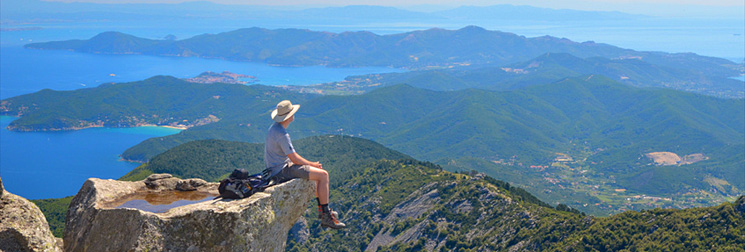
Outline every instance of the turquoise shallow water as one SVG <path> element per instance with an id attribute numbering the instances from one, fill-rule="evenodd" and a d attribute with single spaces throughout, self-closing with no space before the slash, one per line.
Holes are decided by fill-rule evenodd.
<path id="1" fill-rule="evenodd" d="M 6 129 L 7 125 L 16 117 L 0 116 L 0 172 L 0 176 L 7 191 L 30 199 L 53 198 L 75 195 L 87 178 L 94 177 L 108 179 L 117 179 L 132 170 L 140 164 L 121 161 L 118 155 L 127 148 L 151 137 L 163 136 L 177 133 L 181 130 L 161 127 L 115 128 L 93 128 L 76 131 L 60 132 L 13 132 Z"/>

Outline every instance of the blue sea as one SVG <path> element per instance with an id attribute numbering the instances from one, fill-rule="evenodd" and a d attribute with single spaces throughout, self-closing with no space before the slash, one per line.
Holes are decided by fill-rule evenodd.
<path id="1" fill-rule="evenodd" d="M 304 85 L 344 80 L 347 76 L 364 74 L 403 71 L 399 69 L 376 67 L 352 68 L 328 68 L 321 66 L 297 67 L 277 67 L 259 63 L 229 61 L 213 59 L 174 57 L 162 57 L 138 55 L 105 55 L 78 53 L 66 51 L 24 49 L 21 45 L 0 47 L 0 99 L 31 93 L 46 88 L 57 90 L 70 90 L 95 87 L 103 83 L 139 81 L 157 75 L 169 75 L 180 78 L 188 78 L 196 76 L 205 71 L 221 72 L 225 71 L 256 76 L 256 84 L 273 85 Z"/>
<path id="2" fill-rule="evenodd" d="M 75 195 L 85 181 L 91 177 L 107 179 L 116 179 L 124 175 L 140 164 L 121 161 L 118 155 L 128 148 L 148 138 L 168 135 L 180 132 L 181 130 L 161 127 L 115 128 L 91 128 L 77 131 L 57 132 L 13 132 L 6 129 L 10 122 L 17 118 L 0 115 L 0 174 L 5 190 L 29 199 L 54 198 Z"/>
<path id="3" fill-rule="evenodd" d="M 739 63 L 745 58 L 745 28 L 740 18 L 731 19 L 687 20 L 641 20 L 634 23 L 567 23 L 561 24 L 504 22 L 495 20 L 464 24 L 455 23 L 381 22 L 349 25 L 341 24 L 235 23 L 198 21 L 192 24 L 99 22 L 41 23 L 11 27 L 4 24 L 3 28 L 41 27 L 35 30 L 0 31 L 0 99 L 31 93 L 47 88 L 58 90 L 70 90 L 95 87 L 103 83 L 139 81 L 156 75 L 169 75 L 181 78 L 193 77 L 205 71 L 221 72 L 225 71 L 256 76 L 260 85 L 305 85 L 343 80 L 346 76 L 373 73 L 398 72 L 403 70 L 383 68 L 276 67 L 258 63 L 229 61 L 210 59 L 132 55 L 104 55 L 57 51 L 23 49 L 23 44 L 55 40 L 86 39 L 105 31 L 118 31 L 145 38 L 158 39 L 170 34 L 182 39 L 205 33 L 216 33 L 254 26 L 269 28 L 304 28 L 314 30 L 335 32 L 368 30 L 380 34 L 387 34 L 434 28 L 458 29 L 468 25 L 478 25 L 490 30 L 499 30 L 529 37 L 548 35 L 567 38 L 579 42 L 590 40 L 641 51 L 689 52 L 729 59 Z M 144 127 L 124 129 L 96 128 L 70 132 L 11 132 L 4 128 L 15 118 L 2 116 L 0 122 L 0 174 L 7 191 L 30 199 L 53 198 L 74 195 L 87 178 L 92 177 L 117 179 L 139 164 L 120 161 L 118 155 L 128 148 L 148 138 L 176 134 L 178 130 L 154 127 Z"/>

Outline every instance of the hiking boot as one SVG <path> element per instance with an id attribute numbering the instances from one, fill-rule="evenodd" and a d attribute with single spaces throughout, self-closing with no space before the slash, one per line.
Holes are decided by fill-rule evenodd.
<path id="1" fill-rule="evenodd" d="M 330 210 L 331 215 L 336 219 L 338 219 L 338 213 L 336 211 Z M 318 219 L 322 219 L 323 213 L 321 210 L 319 210 Z"/>
<path id="2" fill-rule="evenodd" d="M 323 207 L 320 205 L 318 205 L 318 219 L 322 219 L 323 213 Z M 328 209 L 333 217 L 337 219 L 338 219 L 338 214 L 337 212 L 330 209 Z"/>
<path id="3" fill-rule="evenodd" d="M 344 228 L 347 226 L 345 224 L 341 222 L 331 213 L 333 211 L 328 211 L 330 212 L 323 213 L 321 217 L 321 226 L 326 227 L 334 229 L 339 229 Z"/>

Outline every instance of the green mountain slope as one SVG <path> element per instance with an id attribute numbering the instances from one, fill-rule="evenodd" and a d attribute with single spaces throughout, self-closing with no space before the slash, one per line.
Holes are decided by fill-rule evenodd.
<path id="1" fill-rule="evenodd" d="M 622 210 L 631 198 L 643 195 L 672 199 L 649 203 L 645 201 L 633 204 L 636 209 L 654 206 L 688 207 L 733 200 L 745 187 L 742 173 L 745 126 L 745 105 L 743 99 L 722 99 L 666 89 L 640 89 L 621 84 L 607 78 L 591 75 L 505 92 L 471 89 L 447 92 L 426 90 L 405 85 L 387 86 L 359 96 L 305 96 L 263 86 L 228 86 L 249 94 L 230 98 L 225 94 L 225 101 L 235 100 L 237 104 L 215 104 L 213 108 L 246 108 L 246 110 L 224 110 L 219 121 L 191 128 L 176 135 L 150 139 L 126 151 L 123 156 L 128 159 L 147 160 L 168 149 L 193 140 L 216 139 L 262 143 L 270 122 L 268 114 L 278 99 L 290 99 L 303 106 L 289 131 L 296 138 L 328 134 L 352 135 L 377 141 L 388 147 L 420 159 L 435 161 L 453 170 L 475 170 L 489 174 L 498 170 L 515 178 L 525 177 L 534 179 L 509 181 L 523 186 L 542 199 L 555 203 L 561 202 L 594 214 Z M 149 102 L 133 96 L 130 100 L 114 99 L 107 103 L 97 96 L 98 88 L 64 92 L 45 91 L 2 101 L 10 114 L 29 107 L 13 125 L 22 126 L 26 117 L 47 116 L 44 126 L 82 114 L 101 119 L 109 114 L 96 114 L 100 108 L 117 108 L 122 100 L 130 104 Z M 657 166 L 646 154 L 665 152 L 680 156 L 700 157 L 695 163 L 678 166 Z M 215 102 L 209 85 L 198 85 L 202 99 L 194 99 L 195 103 L 184 102 L 183 107 L 206 112 L 204 99 Z M 121 86 L 125 93 L 152 92 L 148 88 L 156 79 Z M 118 112 L 122 119 L 141 115 L 140 110 L 135 114 L 125 110 Z M 62 102 L 68 99 L 94 101 L 83 107 L 74 102 Z M 46 107 L 51 94 L 57 95 L 53 107 Z M 174 96 L 192 89 L 170 89 Z M 551 197 L 568 188 L 573 192 Z M 165 77 L 159 77 L 177 84 L 181 82 Z M 482 165 L 469 159 L 485 161 Z"/>
<path id="2" fill-rule="evenodd" d="M 389 158 L 404 156 L 367 140 L 350 137 L 325 136 L 297 140 L 297 150 L 323 161 L 332 176 L 331 192 L 332 206 L 341 213 L 341 219 L 348 225 L 347 229 L 335 231 L 320 228 L 313 204 L 289 235 L 287 251 L 335 250 L 421 251 L 496 250 L 533 250 L 564 251 L 568 248 L 587 250 L 675 249 L 684 250 L 719 249 L 737 251 L 739 244 L 744 242 L 745 198 L 713 207 L 676 210 L 629 211 L 609 217 L 598 218 L 584 215 L 562 205 L 553 208 L 521 189 L 504 182 L 477 174 L 471 176 L 444 171 L 436 165 L 409 159 L 397 160 L 375 160 L 381 157 Z M 252 159 L 264 152 L 252 144 L 210 140 L 191 142 L 173 149 L 153 159 L 150 164 L 175 167 L 171 171 L 183 174 L 202 165 L 190 165 L 189 160 L 208 163 L 216 158 L 206 158 L 213 153 L 221 153 L 218 164 L 230 161 L 241 163 L 248 157 Z M 238 152 L 231 151 L 230 146 L 250 147 Z M 341 157 L 339 150 L 347 150 Z"/>
<path id="3" fill-rule="evenodd" d="M 745 196 L 735 202 L 713 207 L 672 210 L 631 211 L 604 218 L 589 217 L 579 214 L 560 210 L 572 210 L 563 206 L 552 208 L 521 189 L 491 178 L 480 175 L 471 176 L 446 172 L 436 165 L 410 160 L 374 160 L 381 157 L 394 158 L 403 155 L 366 140 L 350 137 L 324 136 L 297 140 L 297 149 L 314 160 L 322 160 L 332 176 L 331 192 L 333 205 L 349 228 L 338 231 L 320 229 L 312 203 L 308 213 L 289 234 L 287 251 L 334 250 L 374 250 L 387 251 L 454 250 L 465 249 L 478 250 L 535 249 L 553 251 L 570 248 L 587 250 L 662 249 L 666 248 L 683 250 L 710 249 L 737 250 L 737 245 L 745 240 L 742 227 L 745 222 Z M 180 172 L 201 166 L 185 164 L 186 160 L 212 161 L 203 153 L 225 153 L 218 159 L 240 163 L 247 157 L 261 156 L 262 150 L 253 144 L 218 141 L 198 141 L 179 146 L 153 159 L 152 163 L 159 162 L 161 166 L 173 165 L 173 172 Z M 242 151 L 243 155 L 234 155 L 227 146 L 255 146 Z M 341 157 L 338 150 L 347 150 Z M 356 163 L 352 167 L 341 163 Z"/>
<path id="4" fill-rule="evenodd" d="M 362 173 L 332 191 L 333 200 L 349 228 L 338 231 L 321 230 L 314 212 L 306 216 L 306 223 L 296 224 L 300 234 L 309 229 L 309 238 L 291 232 L 287 251 L 333 250 L 338 251 L 376 250 L 381 251 L 471 251 L 522 250 L 565 251 L 569 249 L 597 251 L 611 251 L 645 249 L 710 250 L 741 250 L 738 244 L 745 240 L 742 229 L 745 218 L 745 196 L 732 203 L 726 203 L 714 207 L 679 210 L 655 210 L 639 212 L 632 211 L 604 218 L 585 216 L 562 206 L 551 208 L 526 200 L 517 193 L 519 189 L 486 177 L 477 176 L 473 177 L 445 172 L 435 166 L 411 161 L 383 161 L 371 165 Z"/>
<path id="5" fill-rule="evenodd" d="M 107 83 L 98 87 L 68 91 L 43 90 L 36 93 L 5 99 L 0 102 L 0 114 L 22 116 L 10 124 L 8 129 L 18 131 L 39 131 L 72 130 L 90 127 L 131 127 L 146 125 L 189 127 L 204 128 L 208 131 L 214 129 L 210 124 L 220 122 L 231 125 L 229 132 L 209 133 L 200 134 L 200 138 L 190 139 L 191 131 L 182 131 L 183 136 L 171 142 L 171 138 L 155 138 L 147 141 L 147 151 L 130 151 L 124 157 L 131 160 L 144 161 L 158 153 L 191 140 L 210 138 L 220 138 L 220 135 L 230 135 L 237 140 L 258 142 L 263 141 L 263 137 L 251 137 L 261 135 L 265 130 L 263 120 L 280 100 L 287 99 L 301 103 L 316 95 L 308 94 L 300 94 L 262 85 L 208 84 L 191 83 L 168 76 L 157 76 L 141 81 L 126 83 Z M 246 115 L 253 119 L 258 121 L 246 120 Z"/>
<path id="6" fill-rule="evenodd" d="M 169 173 L 182 178 L 200 178 L 210 181 L 218 181 L 226 176 L 235 169 L 247 169 L 251 174 L 261 172 L 264 168 L 264 145 L 261 144 L 220 140 L 200 140 L 186 143 L 173 148 L 152 158 L 149 162 L 141 165 L 120 179 L 133 181 L 143 179 L 153 173 Z M 324 168 L 332 173 L 332 179 L 343 179 L 357 170 L 358 164 L 381 159 L 402 159 L 411 157 L 399 152 L 391 150 L 377 143 L 364 139 L 352 137 L 344 137 L 336 135 L 326 135 L 306 138 L 293 141 L 295 147 L 302 156 L 309 160 L 319 161 L 324 164 Z"/>
<path id="7" fill-rule="evenodd" d="M 518 187 L 478 174 L 469 175 L 447 172 L 435 164 L 408 159 L 404 155 L 364 139 L 334 136 L 324 136 L 296 140 L 296 146 L 300 152 L 314 160 L 321 160 L 332 176 L 331 191 L 332 206 L 340 212 L 341 219 L 348 225 L 347 229 L 335 231 L 320 228 L 313 204 L 289 234 L 287 251 L 334 250 L 427 251 L 492 250 L 533 250 L 564 251 L 568 248 L 591 250 L 658 249 L 671 248 L 681 250 L 712 249 L 738 251 L 738 244 L 744 243 L 745 197 L 716 207 L 670 210 L 632 211 L 608 217 L 590 217 L 562 205 L 553 208 Z M 186 143 L 153 159 L 153 167 L 166 167 L 176 174 L 209 174 L 215 167 L 233 164 L 236 168 L 251 163 L 263 152 L 254 144 L 210 140 Z M 400 157 L 405 159 L 386 160 Z"/>
<path id="8" fill-rule="evenodd" d="M 740 194 L 745 186 L 739 178 L 743 177 L 743 119 L 732 115 L 744 115 L 742 100 L 725 100 L 669 90 L 647 90 L 624 86 L 598 76 L 590 78 L 569 79 L 552 84 L 510 92 L 494 92 L 479 90 L 465 90 L 453 92 L 437 92 L 401 86 L 380 89 L 360 96 L 325 96 L 305 102 L 296 122 L 289 130 L 295 137 L 323 133 L 340 133 L 373 139 L 387 146 L 419 158 L 435 160 L 442 164 L 471 157 L 488 163 L 458 162 L 457 166 L 445 166 L 455 170 L 475 170 L 489 174 L 500 170 L 512 175 L 507 180 L 525 187 L 543 199 L 555 203 L 564 203 L 594 214 L 604 214 L 629 209 L 649 208 L 645 200 L 629 205 L 625 199 L 644 194 L 659 197 L 675 196 L 675 200 L 652 202 L 655 206 L 685 207 L 707 205 L 703 202 L 722 202 Z M 681 167 L 654 166 L 643 154 L 658 151 L 674 152 L 683 155 L 702 153 L 710 159 Z M 531 166 L 554 166 L 555 153 L 567 153 L 578 160 L 548 173 L 527 168 Z M 223 139 L 239 140 L 225 134 Z M 566 176 L 557 181 L 552 176 Z M 214 123 L 211 127 L 221 127 L 221 123 Z M 699 193 L 716 189 L 716 193 Z M 724 180 L 723 186 L 714 181 Z M 619 194 L 616 189 L 627 190 Z"/>
<path id="9" fill-rule="evenodd" d="M 397 73 L 373 74 L 347 77 L 344 81 L 305 86 L 292 86 L 291 90 L 311 89 L 320 91 L 337 90 L 342 87 L 349 93 L 363 93 L 384 86 L 390 86 L 404 83 L 416 87 L 427 89 L 445 91 L 473 88 L 502 91 L 513 90 L 531 86 L 554 82 L 565 78 L 592 75 L 603 75 L 618 82 L 638 87 L 663 87 L 726 98 L 745 98 L 745 86 L 742 81 L 731 79 L 729 75 L 720 75 L 698 69 L 685 69 L 649 63 L 640 57 L 623 57 L 610 59 L 601 57 L 580 58 L 566 53 L 547 53 L 527 61 L 499 66 L 487 66 L 459 67 L 448 69 L 425 70 Z"/>
<path id="10" fill-rule="evenodd" d="M 304 100 L 313 95 L 300 95 L 270 87 L 257 85 L 249 86 L 225 84 L 203 84 L 191 83 L 168 76 L 156 76 L 143 81 L 124 83 L 108 83 L 95 88 L 81 89 L 73 91 L 54 91 L 46 89 L 33 94 L 19 96 L 3 100 L 0 109 L 3 114 L 23 115 L 9 125 L 9 129 L 18 131 L 65 130 L 95 126 L 114 127 L 132 127 L 145 124 L 180 126 L 197 126 L 249 112 L 253 113 L 270 111 L 273 106 L 265 106 L 265 100 L 283 97 L 300 100 Z"/>

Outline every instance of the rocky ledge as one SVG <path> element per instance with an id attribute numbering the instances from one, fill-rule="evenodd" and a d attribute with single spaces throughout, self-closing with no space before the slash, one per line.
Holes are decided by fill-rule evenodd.
<path id="1" fill-rule="evenodd" d="M 167 174 L 155 174 L 142 181 L 130 182 L 97 179 L 93 178 L 86 181 L 81 189 L 72 201 L 68 211 L 64 236 L 64 251 L 283 251 L 288 231 L 303 213 L 314 194 L 315 184 L 311 181 L 296 179 L 267 189 L 248 198 L 238 200 L 214 199 L 173 208 L 161 213 L 150 212 L 132 208 L 115 208 L 124 199 L 130 199 L 133 195 L 171 191 L 186 190 L 216 194 L 217 184 L 194 179 L 186 180 L 174 178 Z"/>
<path id="2" fill-rule="evenodd" d="M 21 197 L 5 191 L 0 178 L 0 251 L 61 251 L 57 241 L 50 230 L 47 222 L 41 210 L 33 203 Z"/>

